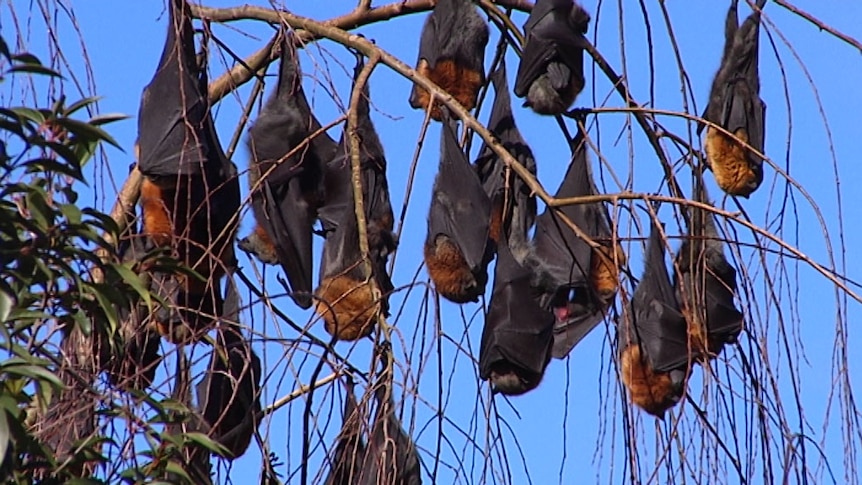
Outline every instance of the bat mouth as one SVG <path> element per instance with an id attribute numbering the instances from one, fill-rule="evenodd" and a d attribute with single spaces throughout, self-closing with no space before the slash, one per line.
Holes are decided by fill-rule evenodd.
<path id="1" fill-rule="evenodd" d="M 591 299 L 589 289 L 585 287 L 563 287 L 557 291 L 551 301 L 551 309 L 555 317 L 557 323 L 566 323 L 578 317 L 586 312 L 591 306 Z"/>

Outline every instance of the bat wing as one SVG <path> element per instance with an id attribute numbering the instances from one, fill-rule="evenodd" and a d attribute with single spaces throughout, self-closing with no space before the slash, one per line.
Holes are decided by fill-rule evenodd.
<path id="1" fill-rule="evenodd" d="M 403 485 L 421 485 L 421 474 L 419 457 L 414 443 L 404 430 L 402 425 L 395 413 L 395 407 L 391 394 L 391 388 L 388 389 L 389 397 L 387 398 L 387 385 L 383 384 L 375 391 L 378 404 L 365 461 L 363 465 L 359 485 L 374 485 L 382 483 L 389 483 Z"/>
<path id="2" fill-rule="evenodd" d="M 479 362 L 479 371 L 481 379 L 494 379 L 494 374 L 513 373 L 520 382 L 516 383 L 514 390 L 509 390 L 499 381 L 494 384 L 500 391 L 509 394 L 520 394 L 537 386 L 550 359 L 554 321 L 553 314 L 542 308 L 534 297 L 535 293 L 532 288 L 530 271 L 515 260 L 505 239 L 501 239 L 498 248 L 498 260 L 495 272 L 494 288 L 483 328 Z"/>
<path id="3" fill-rule="evenodd" d="M 645 271 L 633 294 L 630 315 L 633 320 L 629 329 L 629 341 L 639 343 L 646 353 L 654 370 L 661 372 L 667 372 L 685 367 L 689 361 L 689 352 L 687 326 L 685 319 L 680 312 L 665 262 L 664 244 L 657 226 L 653 224 L 651 230 L 645 257 Z"/>
<path id="4" fill-rule="evenodd" d="M 428 219 L 428 241 L 433 242 L 439 233 L 448 236 L 458 247 L 471 270 L 475 270 L 487 264 L 486 252 L 489 231 L 488 218 L 490 211 L 490 203 L 475 172 L 464 154 L 458 146 L 454 133 L 450 125 L 444 122 L 442 129 L 441 157 L 438 171 L 433 190 L 433 196 Z"/>
<path id="5" fill-rule="evenodd" d="M 261 369 L 260 360 L 243 337 L 238 327 L 239 298 L 233 283 L 229 280 L 225 306 L 225 318 L 219 328 L 209 367 L 202 381 L 197 384 L 197 397 L 204 421 L 211 427 L 211 437 L 230 451 L 233 459 L 244 454 L 250 443 L 261 408 L 259 397 Z"/>
<path id="6" fill-rule="evenodd" d="M 186 0 L 171 0 L 169 27 L 164 49 L 154 77 L 144 89 L 138 115 L 139 168 L 145 176 L 163 176 L 200 174 L 212 147 L 208 146 L 204 123 L 209 109 L 207 93 L 201 91 L 198 74 L 190 12 Z"/>
<path id="7" fill-rule="evenodd" d="M 343 413 L 343 425 L 338 437 L 334 456 L 330 472 L 325 481 L 325 485 L 349 485 L 358 482 L 362 464 L 366 455 L 366 446 L 361 436 L 360 423 L 362 416 L 358 409 L 354 392 L 354 385 L 352 379 L 348 378 L 346 382 L 346 394 Z"/>

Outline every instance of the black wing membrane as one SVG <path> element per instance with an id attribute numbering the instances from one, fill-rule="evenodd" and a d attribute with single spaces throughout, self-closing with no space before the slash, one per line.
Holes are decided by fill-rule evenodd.
<path id="1" fill-rule="evenodd" d="M 596 262 L 593 248 L 559 217 L 552 208 L 548 208 L 536 219 L 536 229 L 533 240 L 533 250 L 526 260 L 534 272 L 533 287 L 538 291 L 540 304 L 545 308 L 553 311 L 556 321 L 554 328 L 554 357 L 562 358 L 602 320 L 609 303 L 607 298 L 600 298 L 596 291 L 593 274 L 595 268 L 605 268 Z M 556 199 L 592 195 L 595 189 L 591 177 L 582 133 L 578 134 L 572 145 L 572 159 L 562 182 L 555 195 Z M 561 212 L 585 235 L 593 239 L 610 240 L 607 221 L 600 218 L 602 209 L 592 204 L 578 204 L 561 207 Z"/>
<path id="2" fill-rule="evenodd" d="M 471 0 L 439 0 L 427 18 L 422 30 L 417 65 L 417 71 L 428 78 L 451 95 L 463 106 L 470 111 L 475 105 L 479 89 L 484 83 L 484 51 L 489 39 L 489 31 L 487 25 L 478 13 L 475 6 Z M 427 109 L 432 97 L 428 91 L 414 84 L 409 100 L 411 106 L 416 109 Z M 432 119 L 442 121 L 442 113 L 436 104 L 431 110 Z"/>
<path id="3" fill-rule="evenodd" d="M 427 270 L 439 294 L 456 303 L 475 302 L 484 291 L 487 281 L 487 266 L 493 256 L 493 248 L 489 243 L 489 225 L 490 203 L 475 172 L 458 144 L 453 127 L 454 121 L 448 118 L 441 128 L 441 152 L 439 166 L 432 193 L 432 199 L 429 209 L 427 234 L 424 246 L 424 258 Z"/>
<path id="4" fill-rule="evenodd" d="M 679 270 L 674 279 L 675 291 L 687 317 L 694 347 L 698 352 L 713 356 L 719 354 L 725 343 L 735 342 L 745 323 L 743 315 L 735 306 L 734 297 L 737 288 L 736 271 L 730 264 L 724 255 L 723 244 L 717 231 L 713 215 L 704 210 L 693 209 L 690 211 L 692 224 L 689 235 L 684 241 L 677 253 L 676 260 Z M 702 183 L 698 184 L 696 197 L 701 203 L 709 204 L 705 188 Z"/>
<path id="5" fill-rule="evenodd" d="M 480 351 L 479 372 L 481 378 L 490 382 L 494 391 L 509 395 L 519 395 L 538 387 L 550 360 L 553 340 L 554 315 L 538 303 L 531 283 L 532 273 L 514 258 L 504 233 L 497 247 L 497 260 L 493 290 L 483 329 Z"/>
<path id="6" fill-rule="evenodd" d="M 721 64 L 712 84 L 709 101 L 704 115 L 705 119 L 720 126 L 735 136 L 737 140 L 710 126 L 707 130 L 706 153 L 717 184 L 728 194 L 747 197 L 759 187 L 763 178 L 762 159 L 743 144 L 749 145 L 755 150 L 763 154 L 765 138 L 765 119 L 766 105 L 760 97 L 759 64 L 759 44 L 760 12 L 767 0 L 758 0 L 754 10 L 742 24 L 738 26 L 737 5 L 739 0 L 732 0 L 726 19 L 725 30 L 725 43 Z"/>
<path id="7" fill-rule="evenodd" d="M 375 392 L 377 403 L 377 409 L 372 428 L 371 435 L 361 473 L 360 479 L 355 484 L 360 485 L 376 485 L 381 484 L 404 485 L 421 485 L 421 474 L 419 457 L 414 443 L 403 427 L 401 422 L 397 417 L 391 389 L 389 385 L 381 383 Z"/>
<path id="8" fill-rule="evenodd" d="M 291 288 L 291 296 L 300 307 L 309 308 L 312 304 L 312 232 L 318 209 L 324 197 L 324 166 L 335 156 L 336 144 L 326 133 L 321 133 L 302 146 L 311 135 L 321 129 L 321 125 L 312 112 L 301 85 L 301 74 L 292 36 L 285 35 L 282 45 L 281 61 L 278 85 L 262 109 L 258 118 L 249 131 L 248 145 L 252 156 L 250 175 L 253 210 L 257 224 L 256 231 L 241 241 L 240 247 L 255 254 L 263 262 L 272 264 L 281 263 Z"/>
<path id="9" fill-rule="evenodd" d="M 535 198 L 531 194 L 531 190 L 522 179 L 506 168 L 504 164 L 488 145 L 483 144 L 474 165 L 485 192 L 491 201 L 490 238 L 495 242 L 499 240 L 500 233 L 505 231 L 512 245 L 518 248 L 525 248 L 526 241 L 516 241 L 517 237 L 523 238 L 534 224 L 537 210 Z M 490 77 L 495 89 L 495 97 L 489 121 L 487 126 L 504 148 L 532 174 L 536 175 L 536 163 L 532 151 L 517 128 L 512 111 L 504 61 L 501 61 L 500 67 L 492 73 Z"/>
<path id="10" fill-rule="evenodd" d="M 525 104 L 539 114 L 560 114 L 569 108 L 585 85 L 583 70 L 583 52 L 586 45 L 585 35 L 587 31 L 590 16 L 581 6 L 571 0 L 538 0 L 524 26 L 526 42 L 519 66 L 514 90 L 515 96 L 528 98 Z"/>
<path id="11" fill-rule="evenodd" d="M 338 437 L 330 472 L 325 481 L 325 485 L 351 485 L 359 482 L 362 466 L 366 458 L 366 446 L 362 438 L 360 424 L 363 415 L 358 408 L 354 392 L 354 383 L 349 376 L 345 382 L 346 392 L 343 413 L 343 425 Z"/>
<path id="12" fill-rule="evenodd" d="M 665 411 L 677 403 L 683 394 L 688 373 L 690 356 L 686 321 L 680 311 L 666 267 L 664 245 L 658 226 L 653 223 L 646 251 L 644 273 L 634 292 L 629 310 L 624 318 L 625 325 L 621 330 L 621 375 L 634 403 L 653 415 L 663 417 Z"/>
<path id="13" fill-rule="evenodd" d="M 315 293 L 317 299 L 316 310 L 324 319 L 327 331 L 341 340 L 354 340 L 366 336 L 373 330 L 378 309 L 386 315 L 388 311 L 388 295 L 394 288 L 386 270 L 386 261 L 397 245 L 393 232 L 393 217 L 386 174 L 386 160 L 382 146 L 370 118 L 369 93 L 367 83 L 357 106 L 352 108 L 357 110 L 362 190 L 372 274 L 382 294 L 379 300 L 374 297 L 371 287 L 365 283 L 366 275 L 359 245 L 358 223 L 354 211 L 354 199 L 348 138 L 346 130 L 342 135 L 335 158 L 327 165 L 325 177 L 326 185 L 326 199 L 318 214 L 326 234 L 320 271 L 320 283 Z M 360 57 L 355 70 L 357 77 L 365 63 Z"/>
<path id="14" fill-rule="evenodd" d="M 243 456 L 249 445 L 261 414 L 260 393 L 261 363 L 259 359 L 243 336 L 238 326 L 239 298 L 234 283 L 229 280 L 225 309 L 225 318 L 217 331 L 216 342 L 213 348 L 211 361 L 203 379 L 197 385 L 197 399 L 203 420 L 209 427 L 209 435 L 230 452 L 230 460 Z"/>
<path id="15" fill-rule="evenodd" d="M 143 92 L 139 113 L 138 166 L 144 176 L 140 199 L 143 216 L 143 232 L 158 246 L 173 246 L 181 262 L 195 270 L 202 278 L 183 278 L 182 283 L 166 284 L 161 287 L 172 289 L 173 294 L 161 296 L 175 304 L 160 312 L 167 319 L 159 324 L 173 342 L 195 339 L 215 321 L 214 317 L 221 313 L 222 301 L 219 280 L 234 263 L 233 242 L 239 205 L 239 188 L 236 169 L 223 152 L 214 127 L 207 95 L 206 65 L 199 66 L 195 53 L 191 16 L 185 0 L 171 0 L 170 19 L 164 51 L 155 75 Z"/>

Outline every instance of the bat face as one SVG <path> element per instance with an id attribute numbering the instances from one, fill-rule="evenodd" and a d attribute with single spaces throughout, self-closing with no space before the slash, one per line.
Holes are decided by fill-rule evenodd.
<path id="1" fill-rule="evenodd" d="M 471 0 L 440 0 L 427 18 L 422 30 L 416 70 L 454 97 L 466 110 L 471 110 L 475 105 L 479 89 L 484 83 L 484 51 L 489 39 L 489 29 L 477 11 Z M 409 101 L 412 108 L 427 110 L 431 99 L 430 93 L 417 85 L 413 85 Z M 442 115 L 436 103 L 431 109 L 431 117 L 438 121 L 442 121 Z"/>
<path id="2" fill-rule="evenodd" d="M 387 390 L 387 385 L 382 385 L 375 391 L 378 405 L 371 432 L 371 436 L 361 474 L 361 479 L 357 483 L 370 485 L 374 484 L 421 485 L 420 463 L 417 451 L 412 439 L 408 436 L 396 414 L 396 410 L 391 394 L 391 389 Z"/>
<path id="3" fill-rule="evenodd" d="M 539 114 L 559 114 L 567 110 L 584 87 L 585 81 L 583 73 L 583 51 L 586 44 L 585 36 L 591 16 L 580 6 L 571 0 L 538 0 L 525 25 L 526 42 L 517 74 L 514 92 L 517 97 L 527 97 L 525 104 Z"/>
<path id="4" fill-rule="evenodd" d="M 744 320 L 742 313 L 735 308 L 734 297 L 737 288 L 736 271 L 728 262 L 723 252 L 723 245 L 715 226 L 714 216 L 702 210 L 692 210 L 692 229 L 688 238 L 684 241 L 676 256 L 676 262 L 679 270 L 674 279 L 676 294 L 689 323 L 692 346 L 702 354 L 713 356 L 719 354 L 725 343 L 734 342 L 743 328 Z M 702 199 L 706 199 L 704 191 Z"/>
<path id="5" fill-rule="evenodd" d="M 359 483 L 361 467 L 366 458 L 366 447 L 361 435 L 360 423 L 362 419 L 362 414 L 359 410 L 355 398 L 353 380 L 348 378 L 346 382 L 346 395 L 343 413 L 343 425 L 338 437 L 334 456 L 330 472 L 325 481 L 325 485 L 347 485 Z"/>
<path id="6" fill-rule="evenodd" d="M 428 219 L 428 230 L 424 248 L 424 257 L 427 270 L 439 294 L 456 303 L 477 301 L 484 292 L 487 279 L 487 266 L 493 256 L 492 250 L 489 246 L 489 225 L 490 203 L 477 176 L 466 157 L 459 147 L 449 120 L 443 123 L 441 137 L 441 156 L 437 176 L 434 184 Z"/>
<path id="7" fill-rule="evenodd" d="M 481 379 L 489 381 L 494 391 L 509 395 L 520 395 L 538 387 L 550 360 L 553 341 L 554 316 L 537 302 L 531 283 L 531 272 L 515 260 L 504 237 L 498 245 L 498 260 L 495 272 L 494 288 L 485 320 L 480 348 L 479 371 Z"/>
<path id="8" fill-rule="evenodd" d="M 506 230 L 504 226 L 510 226 L 506 232 L 511 240 L 525 234 L 534 224 L 537 211 L 535 197 L 531 196 L 531 191 L 523 181 L 506 168 L 504 164 L 487 145 L 484 144 L 474 165 L 485 192 L 491 201 L 490 238 L 495 242 L 500 241 L 500 232 Z M 532 174 L 536 174 L 536 163 L 532 151 L 521 135 L 514 121 L 506 76 L 505 63 L 501 61 L 500 67 L 490 76 L 495 89 L 495 98 L 489 121 L 487 126 L 506 150 Z M 513 241 L 513 244 L 524 246 L 526 241 Z"/>
<path id="9" fill-rule="evenodd" d="M 758 0 L 757 9 L 738 27 L 737 22 L 737 1 L 732 2 L 727 15 L 725 31 L 725 45 L 720 67 L 714 79 L 704 118 L 722 127 L 735 136 L 729 136 L 713 127 L 707 127 L 706 154 L 717 183 L 727 194 L 747 197 L 759 187 L 763 178 L 762 159 L 749 149 L 747 144 L 762 154 L 765 138 L 765 116 L 766 106 L 759 96 L 760 88 L 758 62 L 760 10 L 765 4 L 765 0 Z"/>
<path id="10" fill-rule="evenodd" d="M 240 248 L 256 255 L 262 262 L 282 265 L 291 289 L 291 296 L 302 309 L 312 306 L 312 227 L 317 215 L 317 210 L 324 197 L 324 166 L 335 155 L 336 145 L 325 132 L 309 141 L 309 137 L 322 127 L 312 112 L 301 86 L 301 74 L 292 38 L 286 35 L 283 42 L 279 81 L 276 89 L 262 109 L 259 117 L 249 131 L 248 145 L 252 156 L 252 164 L 249 173 L 253 209 L 257 225 L 253 233 L 240 242 Z"/>
<path id="11" fill-rule="evenodd" d="M 635 290 L 629 311 L 624 315 L 624 325 L 621 329 L 621 343 L 620 370 L 623 383 L 629 391 L 632 402 L 654 416 L 663 417 L 665 411 L 677 403 L 685 390 L 690 360 L 686 322 L 679 310 L 664 260 L 664 244 L 657 226 L 653 224 L 645 257 L 645 270 L 642 278 Z"/>
<path id="12" fill-rule="evenodd" d="M 358 116 L 357 133 L 360 139 L 360 175 L 372 272 L 376 284 L 382 295 L 376 299 L 370 285 L 366 283 L 366 276 L 359 244 L 358 225 L 355 214 L 351 166 L 346 133 L 342 135 L 336 157 L 327 165 L 325 174 L 326 200 L 317 213 L 326 234 L 320 272 L 320 283 L 315 293 L 317 298 L 316 312 L 323 317 L 327 331 L 341 340 L 354 340 L 368 335 L 373 329 L 379 312 L 388 313 L 388 295 L 394 288 L 386 270 L 386 261 L 397 245 L 393 232 L 393 217 L 386 176 L 386 162 L 383 149 L 369 116 L 367 83 L 364 93 L 356 107 Z M 355 71 L 358 76 L 363 64 L 360 58 Z"/>
<path id="13" fill-rule="evenodd" d="M 539 292 L 541 305 L 553 313 L 556 321 L 554 329 L 554 357 L 562 358 L 603 319 L 619 284 L 619 270 L 615 264 L 625 260 L 620 247 L 616 255 L 605 249 L 594 249 L 574 232 L 550 207 L 537 218 L 532 255 L 528 257 L 528 264 L 532 267 L 534 274 L 532 285 Z M 593 195 L 595 191 L 590 172 L 585 149 L 584 135 L 580 132 L 574 141 L 572 160 L 555 197 L 562 198 Z M 596 204 L 579 204 L 561 207 L 561 212 L 587 236 L 600 243 L 611 242 L 608 220 L 603 208 Z"/>
<path id="14" fill-rule="evenodd" d="M 139 113 L 138 166 L 144 176 L 140 198 L 144 232 L 156 246 L 171 246 L 178 260 L 201 275 L 204 281 L 186 277 L 174 277 L 177 281 L 161 284 L 162 289 L 170 289 L 172 293 L 163 295 L 179 308 L 163 309 L 161 322 L 175 341 L 187 338 L 173 333 L 172 329 L 185 328 L 190 330 L 193 339 L 214 323 L 214 315 L 221 311 L 219 280 L 234 263 L 233 242 L 239 206 L 239 188 L 236 169 L 221 149 L 210 112 L 207 96 L 205 66 L 201 69 L 195 55 L 191 17 L 185 0 L 172 0 L 167 40 L 156 74 L 144 90 Z"/>

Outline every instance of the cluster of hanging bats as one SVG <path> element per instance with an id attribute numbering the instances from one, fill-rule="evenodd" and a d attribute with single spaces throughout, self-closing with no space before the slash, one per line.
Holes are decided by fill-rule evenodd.
<path id="1" fill-rule="evenodd" d="M 473 164 L 458 142 L 458 123 L 428 90 L 415 85 L 408 102 L 441 123 L 440 161 L 429 210 L 423 262 L 438 294 L 455 303 L 476 302 L 486 292 L 488 263 L 496 256 L 495 274 L 481 341 L 478 373 L 496 392 L 517 396 L 537 387 L 552 357 L 563 358 L 606 316 L 615 299 L 626 258 L 603 204 L 594 202 L 547 208 L 539 215 L 533 191 L 485 144 Z M 223 300 L 220 283 L 235 264 L 233 244 L 240 205 L 237 171 L 217 140 L 207 96 L 206 56 L 196 55 L 190 16 L 185 0 L 171 0 L 171 24 L 155 77 L 145 89 L 139 113 L 138 166 L 144 177 L 140 196 L 141 232 L 150 246 L 167 248 L 200 276 L 167 274 L 150 267 L 151 285 L 170 304 L 151 313 L 148 329 L 175 343 L 194 341 L 216 326 L 218 334 L 210 368 L 198 388 L 198 404 L 210 434 L 237 457 L 247 449 L 259 411 L 260 362 L 236 325 L 239 301 L 231 282 Z M 385 266 L 396 247 L 383 148 L 369 116 L 369 91 L 366 83 L 355 107 L 368 261 L 361 250 L 347 129 L 337 143 L 322 129 L 305 96 L 292 36 L 283 36 L 278 83 L 249 130 L 251 198 L 256 227 L 238 246 L 264 263 L 282 266 L 295 303 L 303 309 L 314 307 L 335 340 L 355 340 L 369 335 L 388 310 L 388 295 L 394 288 Z M 653 206 L 643 275 L 617 321 L 620 344 L 620 376 L 634 403 L 658 417 L 681 399 L 694 363 L 713 357 L 742 331 L 743 315 L 735 306 L 736 271 L 726 259 L 712 213 L 689 207 L 689 230 L 674 258 L 672 279 L 665 262 L 665 237 Z M 732 0 L 726 21 L 724 50 L 705 113 L 706 157 L 718 185 L 728 194 L 747 197 L 761 184 L 765 106 L 759 97 L 758 53 L 759 15 L 766 0 L 758 0 L 753 13 L 740 25 L 737 18 L 737 0 Z M 513 93 L 538 115 L 566 113 L 584 87 L 584 53 L 590 15 L 573 0 L 538 0 L 524 26 L 525 41 Z M 484 55 L 490 30 L 471 0 L 439 0 L 422 29 L 417 69 L 469 111 L 475 107 L 480 88 L 485 84 Z M 392 411 L 391 387 L 377 386 L 378 408 L 367 448 L 356 429 L 358 416 L 350 383 L 344 422 L 329 483 L 375 483 L 380 473 L 397 476 L 397 483 L 419 483 L 419 467 L 415 449 Z M 536 174 L 536 160 L 514 121 L 503 60 L 489 76 L 496 94 L 487 127 L 506 151 L 530 173 Z M 598 195 L 587 158 L 583 132 L 571 141 L 572 160 L 554 196 L 558 198 Z M 141 357 L 138 368 L 158 350 L 158 336 L 132 343 Z M 313 237 L 324 237 L 318 285 L 313 288 Z M 702 181 L 695 183 L 694 200 L 709 204 Z M 151 364 L 142 379 L 150 385 L 154 370 Z M 390 463 L 364 457 L 389 456 Z M 364 61 L 358 56 L 357 76 Z"/>

